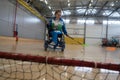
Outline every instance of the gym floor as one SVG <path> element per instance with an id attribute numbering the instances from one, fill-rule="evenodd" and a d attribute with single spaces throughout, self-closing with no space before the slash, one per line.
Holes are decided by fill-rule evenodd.
<path id="1" fill-rule="evenodd" d="M 55 50 L 49 49 L 48 51 L 44 51 L 44 41 L 29 39 L 25 39 L 19 38 L 18 42 L 15 41 L 15 38 L 7 37 L 5 37 L 1 36 L 0 39 L 0 51 L 9 52 L 13 52 L 17 54 L 18 53 L 26 54 L 37 55 L 43 56 L 58 57 L 68 58 L 72 59 L 72 58 L 81 60 L 90 61 L 96 62 L 111 63 L 120 64 L 120 50 L 119 48 L 109 47 L 104 47 L 92 45 L 83 46 L 81 45 L 74 45 L 66 44 L 66 47 L 64 51 L 65 52 L 61 52 L 59 49 L 54 51 Z"/>

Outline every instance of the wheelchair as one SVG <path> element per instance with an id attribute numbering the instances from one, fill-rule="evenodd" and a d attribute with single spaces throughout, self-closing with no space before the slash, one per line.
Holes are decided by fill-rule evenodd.
<path id="1" fill-rule="evenodd" d="M 109 40 L 105 38 L 103 38 L 102 41 L 102 47 L 105 46 L 113 47 L 117 47 L 119 44 L 119 40 L 115 38 L 113 38 Z"/>
<path id="2" fill-rule="evenodd" d="M 54 50 L 55 51 L 57 49 L 61 49 L 62 53 L 63 52 L 65 48 L 65 43 L 64 36 L 63 32 L 62 34 L 58 34 L 58 39 L 57 37 L 58 42 L 57 40 L 58 43 L 55 45 L 53 45 L 51 44 L 52 40 L 52 36 L 50 32 L 52 31 L 48 30 L 48 34 L 46 36 L 44 44 L 44 50 L 46 51 L 50 48 Z"/>

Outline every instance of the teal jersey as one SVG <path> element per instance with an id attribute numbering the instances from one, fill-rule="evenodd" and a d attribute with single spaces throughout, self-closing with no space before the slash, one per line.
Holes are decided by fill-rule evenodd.
<path id="1" fill-rule="evenodd" d="M 64 34 L 68 34 L 67 33 L 64 21 L 63 21 L 61 17 L 59 20 L 56 20 L 55 16 L 54 18 L 53 18 L 50 20 L 48 25 L 47 25 L 49 30 L 51 31 L 56 30 L 58 30 L 64 32 Z"/>
<path id="2" fill-rule="evenodd" d="M 52 26 L 51 26 L 53 30 L 57 30 L 61 31 L 62 30 L 63 22 L 59 20 L 52 20 Z"/>

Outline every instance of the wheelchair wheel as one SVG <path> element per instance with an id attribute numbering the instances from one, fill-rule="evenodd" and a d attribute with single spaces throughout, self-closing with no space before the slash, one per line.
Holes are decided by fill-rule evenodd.
<path id="1" fill-rule="evenodd" d="M 45 47 L 44 50 L 47 51 L 47 47 Z"/>
<path id="2" fill-rule="evenodd" d="M 61 47 L 61 51 L 64 52 L 65 46 L 65 44 L 64 41 Z"/>
<path id="3" fill-rule="evenodd" d="M 64 52 L 64 48 L 62 48 L 61 51 Z"/>
<path id="4" fill-rule="evenodd" d="M 46 52 L 48 47 L 48 42 L 46 41 L 45 40 L 44 49 Z"/>

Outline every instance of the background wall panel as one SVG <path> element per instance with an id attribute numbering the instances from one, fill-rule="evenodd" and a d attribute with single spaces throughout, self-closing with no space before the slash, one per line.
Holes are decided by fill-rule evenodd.
<path id="1" fill-rule="evenodd" d="M 18 36 L 24 38 L 40 39 L 44 39 L 44 33 L 45 25 L 44 21 L 41 20 L 29 12 L 24 8 L 22 7 L 21 9 L 21 5 L 18 5 L 16 17 L 16 24 L 18 27 Z M 10 0 L 4 0 L 2 1 L 4 2 L 0 3 L 0 36 L 13 36 L 13 29 L 15 16 L 15 12 L 16 6 L 12 3 L 8 1 Z"/>

